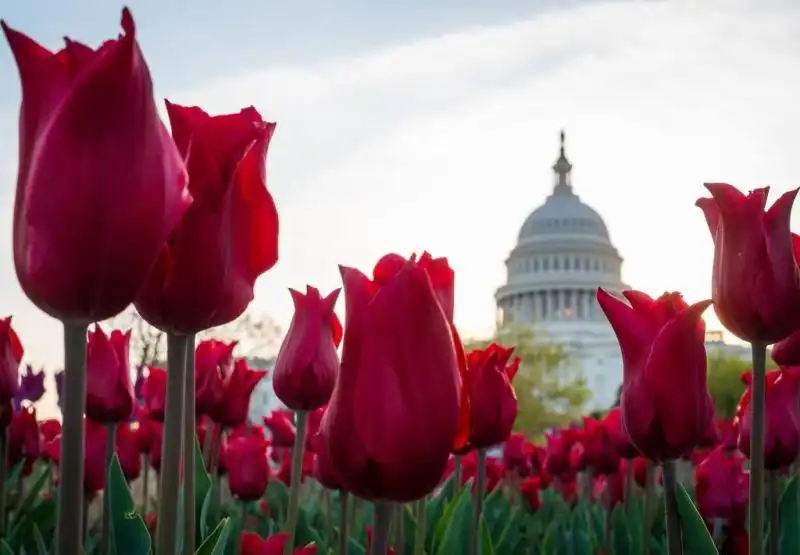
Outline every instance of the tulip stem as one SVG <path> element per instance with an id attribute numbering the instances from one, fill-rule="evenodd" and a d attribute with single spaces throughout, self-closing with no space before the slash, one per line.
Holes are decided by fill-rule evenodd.
<path id="1" fill-rule="evenodd" d="M 646 469 L 644 493 L 642 530 L 643 544 L 643 555 L 650 555 L 650 542 L 652 519 L 651 517 L 653 508 L 654 486 L 654 466 L 652 462 L 648 460 Z"/>
<path id="2" fill-rule="evenodd" d="M 483 508 L 483 502 L 485 490 L 485 477 L 486 449 L 477 449 L 477 453 L 476 480 L 473 492 L 473 520 L 470 535 L 470 555 L 477 555 L 480 538 L 480 526 Z"/>
<path id="3" fill-rule="evenodd" d="M 462 465 L 462 455 L 454 455 L 454 465 L 452 474 L 455 485 L 455 491 L 459 491 L 461 487 Z"/>
<path id="4" fill-rule="evenodd" d="M 769 555 L 779 555 L 780 529 L 780 486 L 778 478 L 778 471 L 770 469 L 767 473 L 769 493 Z"/>
<path id="5" fill-rule="evenodd" d="M 7 470 L 8 452 L 6 437 L 6 429 L 0 427 L 0 537 L 5 537 L 6 521 L 7 510 L 6 503 L 7 498 L 5 484 Z M 5 410 L 0 407 L 0 411 Z"/>
<path id="6" fill-rule="evenodd" d="M 634 463 L 633 459 L 625 459 L 626 469 L 626 477 L 624 497 L 626 511 L 630 506 L 632 497 L 634 480 Z"/>
<path id="7" fill-rule="evenodd" d="M 158 518 L 156 534 L 156 554 L 161 555 L 175 555 L 177 547 L 178 508 L 180 491 L 181 450 L 183 431 L 184 391 L 187 336 L 167 333 L 167 379 L 165 412 L 163 430 L 162 455 L 159 481 Z"/>
<path id="8" fill-rule="evenodd" d="M 294 549 L 300 489 L 302 474 L 302 466 L 306 432 L 308 411 L 298 410 L 296 413 L 296 429 L 295 442 L 292 451 L 292 460 L 290 484 L 289 501 L 285 526 L 284 531 L 289 535 L 284 550 L 284 555 L 291 555 Z"/>
<path id="9" fill-rule="evenodd" d="M 415 512 L 416 522 L 414 548 L 414 555 L 424 555 L 425 550 L 426 530 L 426 518 L 427 498 L 423 497 L 415 502 Z"/>
<path id="10" fill-rule="evenodd" d="M 61 440 L 60 447 L 60 479 L 58 505 L 56 552 L 60 555 L 81 555 L 83 551 L 84 486 L 83 482 L 84 468 L 84 416 L 86 392 L 86 337 L 89 325 L 69 322 L 64 322 L 64 350 L 65 358 Z"/>
<path id="11" fill-rule="evenodd" d="M 677 482 L 675 461 L 664 461 L 662 465 L 664 492 L 664 496 L 668 550 L 669 555 L 682 555 L 683 551 L 682 546 L 680 517 L 678 513 L 677 498 Z"/>
<path id="12" fill-rule="evenodd" d="M 371 545 L 370 555 L 385 555 L 388 551 L 392 520 L 394 509 L 394 504 L 390 502 L 380 501 L 374 502 L 374 516 L 373 535 Z"/>
<path id="13" fill-rule="evenodd" d="M 326 545 L 329 546 L 333 543 L 333 522 L 332 518 L 333 514 L 333 505 L 331 495 L 331 491 L 327 488 L 322 488 L 322 495 L 325 508 L 325 535 Z"/>
<path id="14" fill-rule="evenodd" d="M 749 555 L 764 555 L 764 514 L 765 496 L 764 487 L 765 481 L 764 460 L 765 438 L 765 416 L 766 342 L 753 342 L 751 346 L 753 369 L 752 379 L 751 418 L 750 471 L 749 500 Z"/>
<path id="15" fill-rule="evenodd" d="M 349 495 L 345 490 L 340 490 L 339 503 L 339 529 L 338 533 L 339 549 L 339 555 L 347 555 L 348 549 L 348 505 Z"/>
<path id="16" fill-rule="evenodd" d="M 397 554 L 403 555 L 405 552 L 405 505 L 399 502 L 395 514 L 395 529 L 394 548 Z"/>
<path id="17" fill-rule="evenodd" d="M 184 451 L 183 455 L 184 497 L 184 553 L 191 554 L 195 553 L 196 529 L 195 470 L 196 421 L 195 408 L 195 335 L 186 335 L 186 349 L 184 393 L 185 412 L 184 421 Z"/>
<path id="18" fill-rule="evenodd" d="M 111 512 L 108 482 L 103 495 L 103 506 L 102 519 L 101 538 L 102 552 L 106 555 L 112 555 L 112 540 L 110 530 L 110 516 Z M 107 424 L 106 449 L 106 472 L 109 468 L 115 452 L 115 445 L 117 426 L 116 422 Z M 107 473 L 107 481 L 108 479 L 108 472 Z"/>
<path id="19" fill-rule="evenodd" d="M 149 502 L 149 487 L 150 465 L 149 456 L 146 454 L 141 455 L 142 461 L 142 506 L 141 513 L 143 517 L 147 515 Z"/>

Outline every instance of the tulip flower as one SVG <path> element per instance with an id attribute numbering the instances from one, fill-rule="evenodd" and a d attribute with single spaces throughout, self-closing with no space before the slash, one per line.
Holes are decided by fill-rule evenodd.
<path id="1" fill-rule="evenodd" d="M 558 477 L 563 481 L 569 481 L 573 479 L 576 469 L 572 463 L 571 456 L 572 449 L 579 439 L 579 432 L 574 429 L 568 428 L 560 431 L 551 431 L 545 434 L 546 446 L 546 451 L 544 460 L 544 464 L 546 471 Z"/>
<path id="2" fill-rule="evenodd" d="M 222 398 L 222 389 L 224 380 L 232 370 L 233 364 L 233 351 L 238 342 L 234 341 L 229 343 L 210 339 L 199 342 L 195 349 L 195 411 L 197 415 L 207 415 Z"/>
<path id="3" fill-rule="evenodd" d="M 18 337 L 11 325 L 11 316 L 4 319 L 0 319 L 0 406 L 10 403 L 18 393 L 19 389 L 19 366 L 24 353 L 24 350 Z"/>
<path id="4" fill-rule="evenodd" d="M 532 473 L 532 460 L 535 455 L 535 447 L 526 441 L 524 434 L 520 433 L 511 433 L 503 446 L 503 461 L 507 472 L 513 473 L 520 477 L 526 477 Z"/>
<path id="5" fill-rule="evenodd" d="M 242 314 L 252 299 L 255 280 L 278 261 L 278 215 L 272 198 L 266 187 L 265 157 L 276 124 L 264 122 L 255 108 L 249 107 L 236 114 L 211 116 L 197 107 L 186 107 L 166 102 L 174 140 L 187 165 L 190 191 L 195 200 L 168 241 L 164 243 L 160 258 L 137 298 L 136 307 L 144 319 L 153 325 L 168 332 L 191 334 L 230 322 Z"/>
<path id="6" fill-rule="evenodd" d="M 108 337 L 99 325 L 89 335 L 86 364 L 87 370 L 87 384 L 86 413 L 87 417 L 99 423 L 114 424 L 127 420 L 131 415 L 135 401 L 129 363 L 129 348 L 131 333 L 114 329 Z"/>
<path id="7" fill-rule="evenodd" d="M 707 522 L 711 522 L 715 519 L 732 520 L 743 522 L 747 510 L 748 494 L 748 475 L 744 469 L 744 457 L 738 454 L 727 451 L 723 445 L 712 451 L 695 469 L 696 494 L 698 509 Z"/>
<path id="8" fill-rule="evenodd" d="M 100 491 L 104 489 L 106 480 L 106 449 L 107 429 L 105 425 L 95 422 L 88 418 L 84 420 L 85 438 L 83 491 L 90 500 Z M 46 445 L 47 453 L 57 465 L 61 463 L 61 455 L 60 443 L 63 439 L 63 436 L 59 436 Z"/>
<path id="9" fill-rule="evenodd" d="M 33 465 L 41 454 L 42 444 L 39 426 L 36 419 L 36 410 L 32 407 L 23 407 L 15 412 L 7 430 L 8 450 L 8 464 L 10 469 L 24 461 L 22 476 L 29 476 L 33 469 Z"/>
<path id="10" fill-rule="evenodd" d="M 13 228 L 14 262 L 22 289 L 37 307 L 59 320 L 86 323 L 104 320 L 119 314 L 134 300 L 166 240 L 192 201 L 186 189 L 187 178 L 182 158 L 160 120 L 153 96 L 153 87 L 147 65 L 138 46 L 133 18 L 127 9 L 122 10 L 122 35 L 96 50 L 71 39 L 59 53 L 52 53 L 25 35 L 3 24 L 3 29 L 19 69 L 22 85 L 19 139 L 19 163 Z"/>
<path id="11" fill-rule="evenodd" d="M 267 456 L 267 441 L 255 438 L 240 437 L 229 442 L 225 455 L 229 486 L 232 494 L 243 501 L 255 501 L 264 495 L 269 481 L 270 471 Z"/>
<path id="12" fill-rule="evenodd" d="M 150 419 L 163 423 L 166 403 L 166 390 L 167 372 L 162 368 L 154 367 L 150 367 L 143 388 L 144 405 Z"/>
<path id="13" fill-rule="evenodd" d="M 334 309 L 340 290 L 336 289 L 326 297 L 322 297 L 317 289 L 309 286 L 306 294 L 290 289 L 295 309 L 291 324 L 282 344 L 275 363 L 273 378 L 273 387 L 276 395 L 284 405 L 295 411 L 308 411 L 317 409 L 327 404 L 332 393 L 339 370 L 339 361 L 336 350 L 342 337 L 342 328 Z"/>
<path id="14" fill-rule="evenodd" d="M 247 419 L 247 412 L 249 407 L 251 394 L 261 379 L 266 376 L 267 371 L 249 369 L 246 359 L 237 359 L 234 364 L 234 368 L 223 383 L 222 396 L 219 403 L 211 409 L 210 416 L 214 422 L 228 428 L 234 428 L 243 424 Z"/>
<path id="15" fill-rule="evenodd" d="M 469 393 L 470 410 L 469 423 L 469 446 L 476 449 L 484 449 L 504 442 L 509 438 L 517 415 L 517 398 L 511 382 L 516 374 L 521 361 L 518 356 L 511 362 L 512 348 L 505 348 L 494 343 L 485 349 L 476 349 L 467 354 L 468 371 L 470 376 Z"/>
<path id="16" fill-rule="evenodd" d="M 626 459 L 632 459 L 638 456 L 638 452 L 635 446 L 631 442 L 624 428 L 621 408 L 617 407 L 613 407 L 605 416 L 603 421 L 608 431 L 611 443 L 621 458 Z"/>
<path id="17" fill-rule="evenodd" d="M 244 531 L 241 532 L 240 543 L 241 555 L 283 555 L 285 545 L 288 540 L 288 535 L 285 533 L 274 534 L 264 539 L 254 532 Z M 297 548 L 292 551 L 290 555 L 317 555 L 318 551 L 316 545 L 310 544 L 306 546 Z"/>
<path id="18" fill-rule="evenodd" d="M 771 352 L 771 356 L 774 362 L 781 366 L 800 366 L 800 329 L 799 329 L 773 346 Z"/>
<path id="19" fill-rule="evenodd" d="M 706 355 L 704 343 L 704 325 L 700 316 L 711 303 L 705 300 L 689 307 L 677 293 L 665 294 L 655 300 L 640 292 L 627 290 L 623 293 L 629 305 L 598 288 L 597 298 L 619 341 L 623 360 L 623 390 L 620 402 L 625 429 L 631 441 L 641 453 L 654 461 L 674 460 L 691 451 L 703 438 L 713 417 L 713 407 L 706 380 Z"/>
<path id="20" fill-rule="evenodd" d="M 126 479 L 129 483 L 138 478 L 142 471 L 142 459 L 139 444 L 138 436 L 140 427 L 137 423 L 123 423 L 117 426 L 115 433 L 115 450 L 119 460 L 120 466 Z"/>
<path id="21" fill-rule="evenodd" d="M 529 477 L 520 484 L 520 494 L 531 512 L 537 512 L 541 506 L 541 485 L 538 477 Z"/>
<path id="22" fill-rule="evenodd" d="M 20 409 L 23 400 L 35 403 L 41 399 L 45 392 L 44 379 L 45 381 L 45 374 L 43 368 L 38 372 L 34 372 L 32 367 L 29 363 L 26 367 L 25 373 L 20 375 L 19 389 L 14 398 L 15 408 Z"/>
<path id="23" fill-rule="evenodd" d="M 800 366 L 783 367 L 778 371 L 767 372 L 766 389 L 765 461 L 765 469 L 777 470 L 790 465 L 795 461 L 800 450 L 800 405 L 797 400 L 800 396 Z M 751 395 L 746 392 L 743 396 L 737 411 L 741 419 L 739 425 L 739 448 L 749 459 L 751 452 L 750 440 L 752 421 Z M 752 389 L 752 384 L 748 390 Z"/>
<path id="24" fill-rule="evenodd" d="M 756 189 L 746 195 L 730 185 L 722 183 L 710 183 L 705 185 L 713 197 L 698 200 L 696 205 L 703 210 L 715 247 L 712 283 L 712 297 L 716 313 L 725 327 L 738 337 L 750 342 L 774 343 L 784 339 L 800 327 L 800 276 L 795 256 L 800 255 L 800 238 L 790 232 L 790 214 L 797 190 L 785 193 L 765 212 L 769 187 Z"/>
<path id="25" fill-rule="evenodd" d="M 263 417 L 263 424 L 269 430 L 271 438 L 271 443 L 274 447 L 283 448 L 290 448 L 294 446 L 296 435 L 296 431 L 291 419 L 291 411 L 275 410 L 270 415 Z"/>
<path id="26" fill-rule="evenodd" d="M 428 494 L 438 485 L 459 432 L 462 384 L 452 329 L 425 268 L 413 258 L 402 265 L 393 265 L 393 274 L 387 270 L 385 260 L 378 263 L 373 281 L 354 268 L 341 267 L 346 301 L 346 321 L 340 375 L 321 425 L 321 433 L 337 478 L 346 489 L 364 498 L 402 502 L 416 500 Z"/>
<path id="27" fill-rule="evenodd" d="M 611 426 L 615 423 L 604 420 L 596 420 L 590 417 L 584 417 L 584 427 L 585 431 L 583 444 L 584 450 L 584 459 L 586 463 L 595 473 L 605 475 L 617 473 L 619 469 L 621 459 Z"/>

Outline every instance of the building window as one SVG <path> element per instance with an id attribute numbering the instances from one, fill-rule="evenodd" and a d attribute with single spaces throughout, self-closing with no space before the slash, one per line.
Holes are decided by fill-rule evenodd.
<path id="1" fill-rule="evenodd" d="M 599 265 L 599 261 L 596 259 L 594 259 L 593 262 L 593 270 L 595 271 L 599 271 L 600 267 Z"/>
<path id="2" fill-rule="evenodd" d="M 530 269 L 529 265 L 529 261 L 530 260 L 526 259 L 524 261 L 524 271 L 527 273 Z"/>
<path id="3" fill-rule="evenodd" d="M 590 260 L 589 258 L 585 258 L 583 261 L 583 268 L 585 271 L 589 271 L 590 269 Z"/>
<path id="4" fill-rule="evenodd" d="M 554 271 L 558 271 L 560 268 L 559 259 L 558 257 L 554 257 L 553 260 L 553 269 Z"/>
<path id="5" fill-rule="evenodd" d="M 533 261 L 533 268 L 534 272 L 538 272 L 539 270 L 539 260 L 538 258 L 534 258 Z"/>
<path id="6" fill-rule="evenodd" d="M 548 257 L 544 257 L 542 260 L 542 267 L 544 271 L 549 271 L 549 259 Z"/>
<path id="7" fill-rule="evenodd" d="M 564 261 L 564 269 L 565 271 L 569 271 L 571 268 L 571 260 L 568 256 Z"/>

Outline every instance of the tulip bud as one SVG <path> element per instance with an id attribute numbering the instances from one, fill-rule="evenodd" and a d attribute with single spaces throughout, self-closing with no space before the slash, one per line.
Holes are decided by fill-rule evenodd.
<path id="1" fill-rule="evenodd" d="M 124 333 L 114 329 L 108 337 L 98 325 L 89 335 L 86 364 L 87 378 L 86 416 L 99 423 L 118 423 L 128 419 L 133 411 L 134 399 L 133 385 L 131 379 L 129 361 L 129 346 L 131 335 L 130 330 Z"/>

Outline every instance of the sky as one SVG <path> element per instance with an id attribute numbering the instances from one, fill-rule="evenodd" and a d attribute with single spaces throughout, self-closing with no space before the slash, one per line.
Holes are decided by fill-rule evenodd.
<path id="1" fill-rule="evenodd" d="M 653 294 L 678 290 L 691 302 L 710 296 L 712 243 L 700 210 L 693 205 L 708 181 L 726 181 L 744 189 L 771 184 L 773 197 L 800 184 L 800 4 L 789 0 L 628 1 L 408 0 L 389 4 L 357 0 L 244 1 L 224 4 L 211 0 L 129 1 L 158 97 L 222 114 L 253 105 L 277 126 L 267 158 L 268 185 L 281 217 L 280 262 L 258 281 L 252 309 L 288 326 L 293 306 L 286 288 L 313 285 L 327 291 L 340 286 L 338 263 L 368 271 L 385 252 L 411 253 L 426 250 L 449 259 L 456 272 L 456 322 L 465 337 L 490 334 L 495 323 L 494 291 L 505 281 L 505 261 L 524 219 L 551 191 L 560 129 L 565 128 L 575 191 L 605 218 L 612 240 L 624 258 L 623 279 L 634 288 Z M 19 95 L 17 72 L 8 47 L 0 47 L 0 225 L 0 314 L 12 314 L 29 363 L 57 368 L 63 356 L 60 325 L 29 303 L 16 282 L 10 247 Z M 0 17 L 53 50 L 60 47 L 64 35 L 95 45 L 119 32 L 120 7 L 107 0 L 0 1 Z M 709 326 L 719 327 L 709 312 Z"/>

